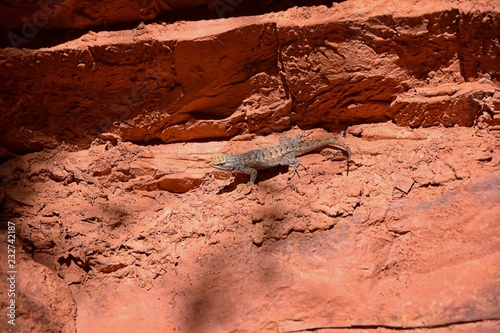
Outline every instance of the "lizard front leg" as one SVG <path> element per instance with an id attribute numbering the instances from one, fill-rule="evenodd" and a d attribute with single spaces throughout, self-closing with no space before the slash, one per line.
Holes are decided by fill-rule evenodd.
<path id="1" fill-rule="evenodd" d="M 247 185 L 251 185 L 255 183 L 257 176 L 258 173 L 256 169 L 249 167 L 245 166 L 241 166 L 236 169 L 237 171 L 250 175 L 250 179 Z"/>

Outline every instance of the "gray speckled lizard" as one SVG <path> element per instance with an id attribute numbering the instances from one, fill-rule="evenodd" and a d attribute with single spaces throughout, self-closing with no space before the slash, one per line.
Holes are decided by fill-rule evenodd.
<path id="1" fill-rule="evenodd" d="M 308 153 L 325 146 L 334 146 L 339 147 L 347 153 L 347 174 L 349 170 L 349 162 L 351 158 L 351 152 L 348 146 L 344 143 L 333 138 L 321 140 L 302 141 L 302 133 L 294 139 L 283 137 L 280 138 L 280 144 L 276 146 L 249 151 L 245 153 L 236 155 L 232 154 L 222 154 L 215 157 L 210 163 L 212 167 L 229 171 L 238 171 L 250 175 L 250 179 L 247 185 L 254 184 L 257 176 L 257 170 L 260 170 L 282 165 L 293 166 L 292 175 L 296 174 L 299 176 L 297 168 L 300 166 L 305 167 L 297 157 Z"/>

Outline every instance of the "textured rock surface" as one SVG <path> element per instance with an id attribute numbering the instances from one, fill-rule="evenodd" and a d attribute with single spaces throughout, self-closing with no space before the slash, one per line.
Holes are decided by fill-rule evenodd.
<path id="1" fill-rule="evenodd" d="M 331 130 L 345 129 L 348 125 L 370 121 L 393 120 L 401 126 L 461 125 L 470 126 L 481 116 L 498 126 L 500 62 L 496 61 L 500 48 L 500 16 L 496 2 L 468 2 L 430 1 L 426 6 L 420 1 L 407 1 L 396 4 L 380 0 L 362 6 L 355 2 L 346 2 L 332 7 L 294 8 L 284 12 L 256 16 L 207 21 L 181 22 L 169 25 L 151 24 L 124 31 L 89 33 L 80 38 L 49 48 L 33 50 L 0 49 L 0 80 L 5 83 L 0 89 L 0 127 L 8 129 L 0 134 L 0 144 L 18 153 L 56 147 L 60 141 L 86 148 L 100 133 L 113 132 L 125 140 L 139 143 L 177 142 L 228 138 L 247 133 L 265 134 L 290 129 L 294 124 L 306 128 L 320 127 Z"/>
<path id="2" fill-rule="evenodd" d="M 0 241 L 3 246 L 0 267 L 2 274 L 0 297 L 2 320 L 0 327 L 4 332 L 75 332 L 76 304 L 67 284 L 57 274 L 54 270 L 54 258 L 50 256 L 50 269 L 35 261 L 17 246 L 17 250 L 15 272 L 15 288 L 10 287 L 8 282 L 5 278 L 5 272 L 13 270 L 7 268 L 7 236 L 3 231 L 0 235 Z M 15 312 L 15 327 L 7 323 L 8 302 L 12 298 L 7 294 L 10 289 L 16 295 Z M 35 244 L 43 251 L 46 240 Z M 11 278 L 12 273 L 6 275 Z M 20 245 L 19 237 L 17 244 Z M 30 241 L 29 237 L 26 241 Z"/>
<path id="3" fill-rule="evenodd" d="M 332 7 L 294 8 L 285 12 L 220 20 L 141 25 L 132 30 L 92 33 L 43 50 L 0 48 L 0 146 L 0 204 L 0 272 L 7 272 L 6 220 L 16 225 L 16 329 L 6 323 L 9 281 L 0 278 L 0 331 L 25 332 L 363 332 L 500 332 L 500 169 L 499 18 L 497 1 L 377 1 L 349 1 Z M 315 128 L 308 138 L 325 138 L 344 128 L 353 156 L 348 176 L 342 154 L 333 148 L 300 157 L 308 169 L 290 180 L 285 168 L 260 171 L 256 186 L 243 187 L 249 176 L 209 168 L 209 160 L 219 152 L 242 152 L 279 143 L 278 130 L 291 138 L 302 131 L 296 127 Z M 86 24 L 97 24 L 104 14 L 99 13 Z M 127 12 L 137 19 L 144 19 L 134 11 L 134 3 Z M 79 2 L 63 7 L 70 12 Z M 15 157 L 11 152 L 31 152 Z"/>
<path id="4" fill-rule="evenodd" d="M 428 328 L 440 332 L 493 332 L 500 328 L 498 301 L 500 250 L 500 171 L 497 139 L 486 130 L 467 128 L 407 129 L 388 124 L 351 126 L 344 141 L 352 147 L 353 159 L 348 177 L 339 151 L 330 150 L 301 157 L 308 170 L 290 181 L 282 169 L 259 172 L 258 185 L 234 189 L 231 174 L 207 167 L 210 156 L 221 151 L 240 151 L 277 143 L 277 136 L 227 143 L 181 143 L 144 147 L 118 141 L 97 142 L 88 150 L 72 151 L 66 147 L 9 160 L 0 170 L 5 192 L 5 213 L 18 227 L 18 249 L 26 263 L 20 269 L 37 284 L 44 274 L 52 280 L 58 277 L 70 287 L 55 289 L 45 307 L 61 299 L 71 304 L 73 298 L 78 309 L 75 324 L 77 332 L 160 332 L 268 332 L 333 331 L 342 327 L 372 331 L 385 328 Z M 60 328 L 59 320 L 75 314 L 67 309 L 45 315 L 47 323 Z M 310 134 L 311 139 L 330 135 L 319 130 Z M 246 183 L 248 176 L 236 175 L 235 183 Z M 169 192 L 170 186 L 188 192 L 176 194 Z M 48 266 L 44 271 L 25 266 Z M 25 294 L 26 285 L 20 284 L 18 292 Z M 69 325 L 63 332 L 75 332 Z"/>
<path id="5" fill-rule="evenodd" d="M 305 5 L 309 6 L 318 5 L 330 5 L 333 1 L 317 0 L 254 1 L 242 0 L 171 0 L 126 2 L 114 1 L 105 1 L 97 2 L 81 0 L 77 1 L 55 0 L 28 0 L 21 3 L 11 0 L 5 0 L 0 5 L 0 29 L 23 35 L 23 31 L 29 33 L 31 25 L 39 31 L 61 29 L 78 29 L 104 26 L 111 27 L 121 24 L 126 24 L 154 19 L 180 20 L 178 19 L 222 18 L 231 16 L 254 15 L 260 12 L 283 10 L 290 7 Z"/>

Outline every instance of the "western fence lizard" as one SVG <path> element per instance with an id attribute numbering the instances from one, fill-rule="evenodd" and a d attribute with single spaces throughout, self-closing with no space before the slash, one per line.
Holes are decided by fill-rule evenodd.
<path id="1" fill-rule="evenodd" d="M 297 157 L 308 153 L 325 146 L 335 146 L 339 147 L 347 153 L 347 174 L 349 170 L 349 162 L 351 158 L 351 152 L 348 146 L 344 143 L 333 138 L 323 140 L 307 141 L 302 141 L 302 133 L 294 139 L 283 137 L 280 138 L 280 144 L 276 146 L 249 151 L 245 153 L 236 155 L 232 154 L 224 154 L 216 156 L 210 163 L 212 167 L 229 171 L 238 171 L 250 175 L 250 179 L 247 185 L 254 184 L 257 176 L 257 170 L 265 169 L 277 166 L 293 166 L 292 175 L 296 174 L 299 176 L 297 168 L 300 166 L 305 167 Z"/>

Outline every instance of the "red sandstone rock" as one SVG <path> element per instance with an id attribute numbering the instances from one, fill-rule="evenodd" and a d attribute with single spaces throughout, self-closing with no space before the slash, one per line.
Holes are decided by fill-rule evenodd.
<path id="1" fill-rule="evenodd" d="M 175 9 L 190 8 L 207 5 L 207 1 L 199 0 L 180 1 L 142 2 L 133 2 L 105 1 L 98 3 L 79 1 L 49 0 L 38 1 L 33 0 L 20 3 L 13 1 L 4 1 L 0 7 L 1 11 L 1 29 L 20 29 L 21 37 L 28 38 L 30 37 L 22 35 L 23 29 L 29 34 L 32 30 L 41 31 L 49 29 L 79 29 L 106 25 L 111 26 L 122 23 L 127 23 L 156 18 L 161 13 L 174 11 Z"/>
<path id="2" fill-rule="evenodd" d="M 182 143 L 143 147 L 121 142 L 102 142 L 82 151 L 61 150 L 35 153 L 7 161 L 0 170 L 5 192 L 4 204 L 7 216 L 18 225 L 18 251 L 32 253 L 33 259 L 22 254 L 20 270 L 39 283 L 44 273 L 26 266 L 40 267 L 32 259 L 49 267 L 44 270 L 56 273 L 70 287 L 71 295 L 61 288 L 44 305 L 54 309 L 44 315 L 47 322 L 65 332 L 74 332 L 73 327 L 61 327 L 61 320 L 75 319 L 77 332 L 105 331 L 110 332 L 164 331 L 199 332 L 258 332 L 321 330 L 334 332 L 338 328 L 423 328 L 450 329 L 455 332 L 498 330 L 497 290 L 498 283 L 500 191 L 500 168 L 493 158 L 499 140 L 488 131 L 466 128 L 403 129 L 387 123 L 353 126 L 343 140 L 353 149 L 351 172 L 346 177 L 343 163 L 317 153 L 300 157 L 309 170 L 292 179 L 280 170 L 260 171 L 257 185 L 241 190 L 221 187 L 232 182 L 232 174 L 207 167 L 211 156 L 222 151 L 238 152 L 279 142 L 277 136 L 227 143 Z M 62 298 L 66 302 L 76 301 L 77 314 L 51 306 Z M 53 178 L 53 169 L 64 169 L 66 176 Z M 19 324 L 37 331 L 36 325 L 22 319 Z M 245 183 L 249 176 L 235 175 L 236 182 Z M 31 315 L 23 298 L 20 312 Z M 316 130 L 309 137 L 318 138 L 328 134 Z M 26 294 L 27 284 L 19 284 L 19 294 Z M 163 189 L 161 184 L 168 177 L 171 184 Z"/>
<path id="3" fill-rule="evenodd" d="M 17 300 L 16 324 L 19 332 L 336 332 L 348 330 L 356 332 L 496 332 L 500 330 L 498 305 L 500 188 L 498 56 L 498 6 L 493 2 L 408 1 L 395 3 L 379 0 L 368 4 L 350 1 L 332 7 L 300 8 L 260 16 L 158 25 L 142 25 L 133 30 L 93 33 L 61 45 L 39 50 L 0 49 L 0 96 L 1 156 L 10 158 L 0 165 L 2 218 L 16 224 Z M 248 181 L 248 176 L 209 168 L 210 158 L 221 152 L 238 153 L 279 143 L 279 135 L 258 136 L 292 128 L 283 135 L 293 137 L 301 131 L 293 126 L 347 129 L 346 141 L 353 153 L 348 176 L 341 156 L 333 149 L 300 157 L 307 169 L 291 180 L 285 167 L 260 171 L 256 186 L 236 187 Z M 6 319 L 9 286 L 7 279 L 0 279 L 0 317 Z M 334 135 L 324 130 L 315 129 L 309 139 Z M 6 272 L 7 260 L 0 260 L 0 271 Z M 1 244 L 6 244 L 6 233 L 0 233 Z M 0 330 L 11 327 L 2 319 Z M 15 157 L 11 152 L 33 152 Z M 234 137 L 229 141 L 209 141 Z"/>
<path id="4" fill-rule="evenodd" d="M 227 138 L 246 133 L 267 134 L 288 129 L 295 125 L 339 130 L 355 123 L 392 120 L 403 126 L 460 125 L 469 126 L 477 121 L 498 123 L 497 108 L 500 104 L 498 89 L 499 62 L 494 60 L 500 52 L 498 11 L 489 3 L 474 2 L 472 8 L 465 3 L 432 1 L 426 7 L 419 1 L 406 1 L 397 6 L 380 0 L 364 7 L 348 2 L 328 8 L 294 8 L 282 13 L 209 21 L 180 22 L 169 25 L 140 25 L 136 29 L 112 32 L 88 33 L 80 38 L 49 48 L 34 50 L 0 49 L 0 80 L 5 83 L 0 90 L 0 127 L 6 128 L 0 135 L 0 144 L 15 152 L 36 151 L 47 147 L 54 148 L 62 141 L 81 148 L 86 147 L 99 135 L 111 132 L 124 140 L 139 143 L 179 142 Z"/>
<path id="5" fill-rule="evenodd" d="M 23 253 L 20 239 L 18 238 L 16 250 L 17 250 L 15 270 L 16 273 L 8 273 L 7 277 L 14 275 L 15 279 L 14 298 L 8 296 L 9 287 L 5 278 L 7 272 L 13 271 L 7 265 L 6 255 L 7 251 L 7 238 L 2 232 L 2 261 L 0 265 L 3 277 L 0 283 L 0 299 L 2 319 L 0 326 L 3 332 L 46 332 L 50 331 L 57 332 L 75 332 L 76 326 L 76 304 L 67 284 L 57 276 L 56 272 L 34 261 Z M 7 322 L 8 314 L 7 304 L 11 299 L 15 299 L 14 326 Z"/>

